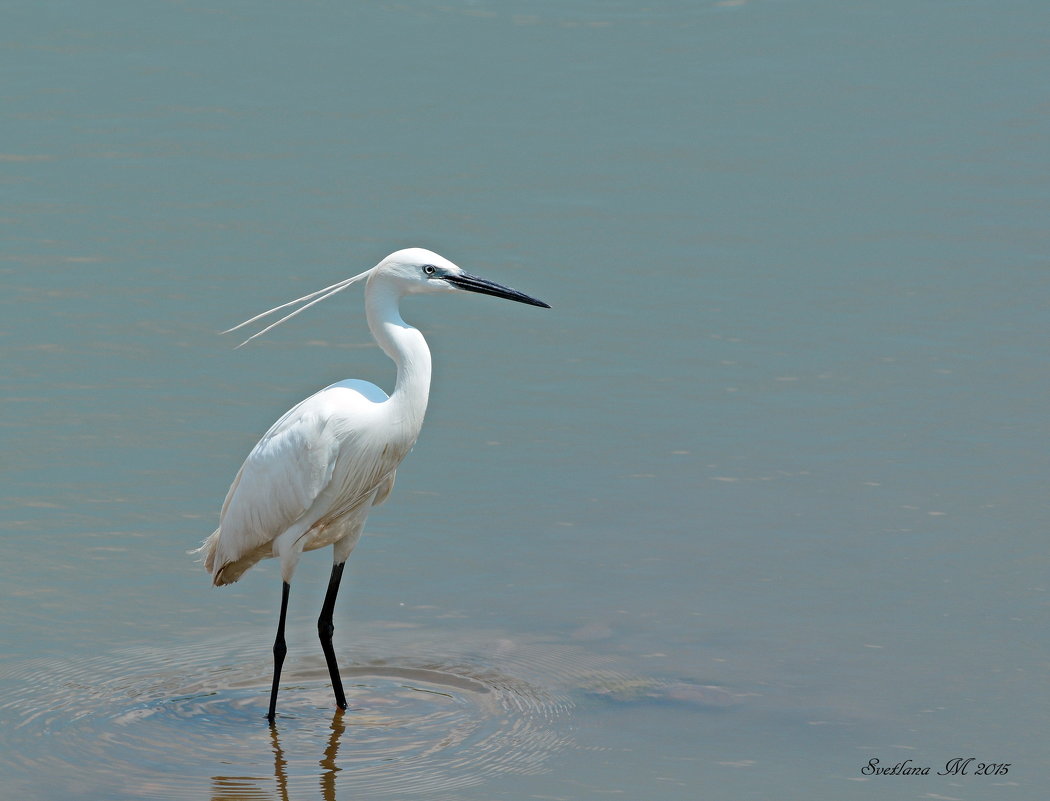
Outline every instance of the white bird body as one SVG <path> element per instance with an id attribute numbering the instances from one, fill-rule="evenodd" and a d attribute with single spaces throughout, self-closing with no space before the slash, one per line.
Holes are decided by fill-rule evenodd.
<path id="1" fill-rule="evenodd" d="M 397 468 L 418 439 L 428 402 L 431 373 L 431 354 L 422 334 L 401 318 L 398 301 L 405 295 L 463 289 L 544 307 L 548 304 L 502 286 L 470 275 L 436 253 L 414 247 L 392 254 L 370 270 L 259 315 L 242 325 L 302 301 L 310 301 L 255 336 L 366 277 L 365 304 L 368 325 L 376 341 L 398 367 L 394 391 L 388 396 L 372 383 L 350 379 L 327 386 L 286 412 L 251 450 L 228 491 L 217 528 L 198 549 L 215 586 L 232 583 L 262 558 L 280 558 L 283 587 L 281 614 L 274 648 L 275 666 L 268 719 L 274 721 L 278 683 L 285 652 L 284 627 L 289 585 L 301 552 L 333 545 L 333 571 L 318 627 L 339 707 L 347 708 L 332 647 L 332 612 L 344 563 L 359 540 L 371 508 L 383 502 L 392 490 Z"/>
<path id="2" fill-rule="evenodd" d="M 337 382 L 304 400 L 283 415 L 253 448 L 231 485 L 220 515 L 219 527 L 204 544 L 205 565 L 217 586 L 234 582 L 257 561 L 273 556 L 281 560 L 282 579 L 289 583 L 301 553 L 335 544 L 334 563 L 343 564 L 359 539 L 370 509 L 384 501 L 392 488 L 396 469 L 415 443 L 421 429 L 429 395 L 431 356 L 423 335 L 403 321 L 397 308 L 401 293 L 388 273 L 372 272 L 366 286 L 366 314 L 371 333 L 399 368 L 392 396 L 370 382 L 352 379 Z M 425 262 L 442 260 L 431 253 Z"/>
<path id="3" fill-rule="evenodd" d="M 367 382 L 348 380 L 331 385 L 296 405 L 278 420 L 251 451 L 231 485 L 222 509 L 219 528 L 209 539 L 204 561 L 217 586 L 234 582 L 257 561 L 272 556 L 282 559 L 282 579 L 290 582 L 299 553 L 340 543 L 338 561 L 343 562 L 356 544 L 371 507 L 383 502 L 392 487 L 396 468 L 413 444 L 420 428 L 405 433 L 397 442 L 384 442 L 371 435 L 382 404 L 390 402 L 384 392 Z"/>

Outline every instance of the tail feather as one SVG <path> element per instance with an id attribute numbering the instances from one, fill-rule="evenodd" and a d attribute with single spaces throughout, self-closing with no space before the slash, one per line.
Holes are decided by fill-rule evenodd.
<path id="1" fill-rule="evenodd" d="M 272 555 L 272 547 L 270 543 L 266 543 L 243 555 L 238 559 L 231 559 L 224 557 L 219 548 L 221 528 L 216 530 L 204 540 L 201 546 L 187 553 L 200 556 L 198 560 L 211 575 L 214 586 L 222 586 L 236 582 L 245 571 L 262 559 Z"/>
<path id="2" fill-rule="evenodd" d="M 203 562 L 204 568 L 213 576 L 213 583 L 217 586 L 228 582 L 220 580 L 222 569 L 221 565 L 217 571 L 215 569 L 216 553 L 218 546 L 221 528 L 217 529 L 202 542 L 201 546 L 188 552 L 189 554 L 199 556 L 198 562 Z"/>

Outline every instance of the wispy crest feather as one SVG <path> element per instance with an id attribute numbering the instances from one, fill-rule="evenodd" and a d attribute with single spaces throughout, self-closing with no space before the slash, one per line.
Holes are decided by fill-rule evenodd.
<path id="1" fill-rule="evenodd" d="M 303 305 L 257 332 L 239 344 L 235 349 L 239 348 L 295 316 L 310 307 L 334 295 L 359 281 L 368 277 L 375 268 L 371 268 L 362 273 L 278 306 L 257 315 L 223 332 L 225 334 L 238 330 L 276 312 L 306 301 Z"/>

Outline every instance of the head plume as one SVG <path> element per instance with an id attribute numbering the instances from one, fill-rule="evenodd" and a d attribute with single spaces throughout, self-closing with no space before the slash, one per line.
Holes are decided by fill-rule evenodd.
<path id="1" fill-rule="evenodd" d="M 375 268 L 371 268 L 362 273 L 278 306 L 257 315 L 221 333 L 231 333 L 279 311 L 302 303 L 303 305 L 257 332 L 235 347 L 239 348 L 314 305 L 334 295 L 353 284 L 368 277 Z"/>

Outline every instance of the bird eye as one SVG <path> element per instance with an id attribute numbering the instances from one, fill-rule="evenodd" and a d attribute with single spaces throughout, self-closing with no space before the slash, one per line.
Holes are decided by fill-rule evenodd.
<path id="1" fill-rule="evenodd" d="M 429 276 L 434 275 L 436 271 L 436 266 L 428 264 L 422 267 L 424 273 Z"/>

